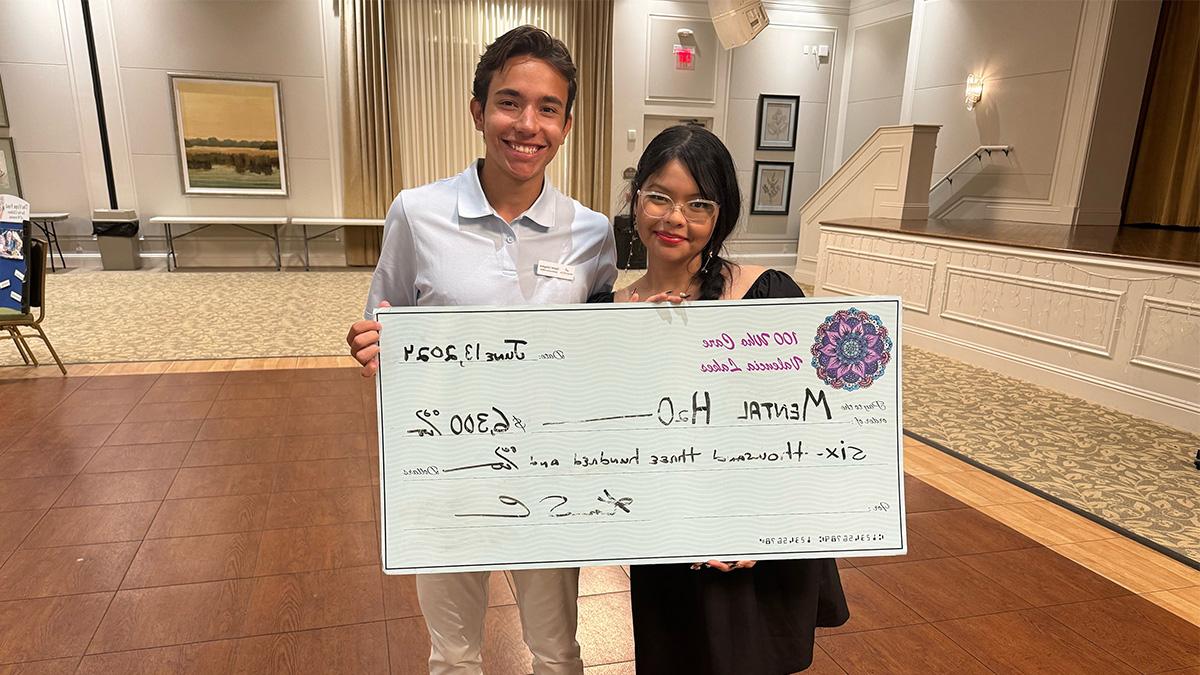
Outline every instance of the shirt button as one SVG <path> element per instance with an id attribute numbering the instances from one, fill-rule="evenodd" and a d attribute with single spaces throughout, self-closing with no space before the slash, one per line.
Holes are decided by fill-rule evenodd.
<path id="1" fill-rule="evenodd" d="M 506 243 L 512 244 L 515 240 L 513 236 L 508 234 L 505 238 Z"/>

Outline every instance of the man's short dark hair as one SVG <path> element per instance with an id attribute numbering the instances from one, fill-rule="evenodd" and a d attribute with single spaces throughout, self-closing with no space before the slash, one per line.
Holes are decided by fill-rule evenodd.
<path id="1" fill-rule="evenodd" d="M 494 74 L 502 69 L 509 59 L 522 56 L 529 56 L 546 62 L 568 81 L 568 92 L 565 108 L 565 118 L 570 116 L 577 90 L 576 67 L 565 44 L 542 29 L 529 25 L 525 25 L 513 29 L 502 35 L 489 45 L 480 59 L 475 71 L 472 96 L 482 105 L 486 105 L 488 90 Z"/>

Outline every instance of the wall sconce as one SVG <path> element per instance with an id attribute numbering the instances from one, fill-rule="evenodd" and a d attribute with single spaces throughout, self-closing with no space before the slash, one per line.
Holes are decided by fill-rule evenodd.
<path id="1" fill-rule="evenodd" d="M 968 75 L 965 91 L 965 102 L 967 111 L 973 111 L 976 105 L 981 100 L 983 89 L 983 78 L 972 73 Z"/>

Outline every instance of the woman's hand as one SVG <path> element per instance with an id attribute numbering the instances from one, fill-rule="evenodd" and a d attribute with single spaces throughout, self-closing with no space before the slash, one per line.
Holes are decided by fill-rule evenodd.
<path id="1" fill-rule="evenodd" d="M 687 297 L 686 293 L 675 294 L 671 291 L 666 291 L 651 296 L 645 299 L 645 302 L 657 303 L 666 302 L 673 304 L 681 304 Z M 640 296 L 636 290 L 631 292 L 629 302 L 637 302 L 641 301 Z"/>
<path id="2" fill-rule="evenodd" d="M 740 569 L 751 569 L 756 565 L 756 561 L 752 560 L 742 560 L 731 564 L 715 559 L 702 563 L 696 563 L 692 565 L 692 570 L 698 570 L 704 567 L 709 567 L 722 572 L 729 572 Z"/>

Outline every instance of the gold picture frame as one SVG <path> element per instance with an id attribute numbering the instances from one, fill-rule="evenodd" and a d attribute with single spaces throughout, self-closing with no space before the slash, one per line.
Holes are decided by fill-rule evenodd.
<path id="1" fill-rule="evenodd" d="M 286 153 L 279 81 L 224 78 L 198 75 L 170 74 L 169 79 L 178 147 L 183 193 L 190 195 L 262 196 L 288 196 Z"/>

